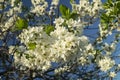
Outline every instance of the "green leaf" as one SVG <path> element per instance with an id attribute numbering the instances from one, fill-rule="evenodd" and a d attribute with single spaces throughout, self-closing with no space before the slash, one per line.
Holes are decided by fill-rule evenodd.
<path id="1" fill-rule="evenodd" d="M 108 29 L 108 24 L 104 23 L 102 25 L 104 30 Z"/>
<path id="2" fill-rule="evenodd" d="M 19 30 L 26 29 L 28 26 L 28 21 L 24 19 L 20 18 L 16 21 L 15 25 L 17 30 Z"/>
<path id="3" fill-rule="evenodd" d="M 109 4 L 108 3 L 104 3 L 103 6 L 103 8 L 107 9 L 110 8 Z"/>
<path id="4" fill-rule="evenodd" d="M 29 54 L 25 54 L 26 59 L 29 59 L 30 58 Z"/>
<path id="5" fill-rule="evenodd" d="M 100 22 L 101 22 L 103 27 L 104 27 L 105 30 L 109 28 L 108 27 L 109 21 L 110 23 L 109 16 L 107 14 L 103 13 L 101 16 L 101 18 Z"/>
<path id="6" fill-rule="evenodd" d="M 50 35 L 50 32 L 54 31 L 54 26 L 48 25 L 46 27 L 45 25 L 45 30 L 46 34 Z"/>
<path id="7" fill-rule="evenodd" d="M 71 13 L 70 18 L 75 19 L 79 16 L 77 13 Z"/>
<path id="8" fill-rule="evenodd" d="M 29 54 L 25 54 L 26 59 L 34 58 L 35 57 Z"/>
<path id="9" fill-rule="evenodd" d="M 118 14 L 120 14 L 120 1 L 118 1 L 116 5 L 117 13 Z"/>
<path id="10" fill-rule="evenodd" d="M 65 16 L 66 14 L 66 12 L 68 9 L 66 6 L 61 4 L 60 6 L 60 10 L 61 14 Z"/>
<path id="11" fill-rule="evenodd" d="M 103 19 L 101 19 L 101 23 L 105 23 L 106 21 Z"/>
<path id="12" fill-rule="evenodd" d="M 70 9 L 64 5 L 62 3 L 60 6 L 60 12 L 64 18 L 69 19 L 70 15 Z"/>
<path id="13" fill-rule="evenodd" d="M 36 47 L 36 43 L 28 43 L 28 47 L 30 50 L 34 50 Z"/>
<path id="14" fill-rule="evenodd" d="M 113 3 L 113 1 L 111 0 L 106 0 L 108 1 L 104 3 L 103 7 L 106 9 L 108 9 L 114 6 Z"/>
<path id="15" fill-rule="evenodd" d="M 104 13 L 101 15 L 101 19 L 105 21 L 106 22 L 108 22 L 108 15 Z"/>
<path id="16" fill-rule="evenodd" d="M 112 0 L 107 0 L 108 3 L 112 3 Z"/>

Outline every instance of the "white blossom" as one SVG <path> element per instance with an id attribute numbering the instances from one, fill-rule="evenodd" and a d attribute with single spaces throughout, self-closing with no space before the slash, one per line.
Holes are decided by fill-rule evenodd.
<path id="1" fill-rule="evenodd" d="M 98 64 L 102 72 L 103 71 L 105 72 L 109 70 L 114 66 L 115 62 L 115 61 L 108 57 L 104 57 L 103 59 L 99 60 L 99 63 Z"/>
<path id="2" fill-rule="evenodd" d="M 62 25 L 62 24 L 64 21 L 65 20 L 61 17 L 60 17 L 56 19 L 55 18 L 54 24 L 57 26 Z"/>
<path id="3" fill-rule="evenodd" d="M 110 70 L 115 65 L 115 61 L 111 59 L 111 55 L 115 50 L 116 46 L 115 42 L 108 44 L 109 43 L 104 43 L 103 42 L 104 46 L 99 46 L 101 50 L 102 47 L 103 52 L 98 50 L 98 54 L 96 50 L 98 48 L 93 46 L 90 42 L 88 37 L 84 35 L 83 34 L 84 28 L 87 26 L 85 25 L 90 23 L 88 19 L 94 18 L 92 19 L 98 18 L 100 10 L 102 9 L 102 4 L 101 0 L 92 0 L 92 3 L 87 0 L 80 0 L 78 4 L 76 3 L 71 3 L 72 5 L 72 9 L 71 13 L 77 13 L 78 17 L 75 19 L 69 18 L 71 19 L 65 19 L 61 17 L 55 18 L 53 22 L 54 30 L 49 33 L 51 34 L 47 34 L 45 31 L 44 26 L 41 25 L 42 24 L 38 22 L 39 25 L 35 26 L 30 26 L 26 29 L 23 29 L 17 38 L 18 39 L 19 39 L 22 44 L 18 46 L 9 46 L 9 53 L 13 53 L 15 47 L 16 49 L 14 56 L 14 59 L 15 65 L 18 69 L 21 65 L 22 67 L 19 69 L 25 69 L 25 67 L 32 69 L 35 69 L 45 71 L 52 67 L 50 62 L 54 62 L 58 63 L 63 64 L 75 63 L 75 61 L 82 67 L 87 64 L 88 65 L 92 63 L 95 57 L 95 65 L 96 63 L 99 68 L 100 66 L 100 70 L 106 72 Z M 48 6 L 48 2 L 45 0 L 31 0 L 32 6 L 30 12 L 31 13 L 35 13 L 37 16 L 34 17 L 40 17 L 44 18 L 45 14 L 47 14 L 49 18 L 54 15 L 56 14 L 56 9 L 58 8 L 59 0 L 52 0 L 49 10 L 48 12 L 47 10 Z M 10 5 L 11 3 L 11 9 L 7 10 L 9 11 L 4 11 L 5 15 L 4 19 L 7 19 L 2 23 L 4 24 L 0 24 L 1 32 L 5 32 L 13 27 L 15 27 L 15 21 L 17 16 L 18 18 L 18 14 L 21 14 L 22 9 L 22 2 L 20 2 L 16 7 L 15 0 L 11 0 Z M 107 37 L 107 36 L 112 34 L 112 30 L 117 27 L 112 27 L 109 32 L 106 28 L 106 30 L 103 29 L 104 25 L 99 24 L 99 28 L 100 34 L 100 37 L 97 38 L 97 43 L 102 43 L 103 39 L 102 38 L 103 36 Z M 55 74 L 63 72 L 68 69 L 69 66 L 64 66 L 57 69 L 55 69 Z M 109 76 L 111 77 L 115 77 L 117 73 L 113 72 L 110 72 Z M 107 9 L 107 14 L 109 14 L 111 10 Z M 120 66 L 118 63 L 118 68 L 120 68 Z M 45 26 L 47 24 L 43 22 Z M 103 51 L 104 52 L 106 53 L 104 55 Z"/>
<path id="4" fill-rule="evenodd" d="M 52 5 L 57 6 L 59 2 L 59 0 L 52 0 L 51 6 Z"/>
<path id="5" fill-rule="evenodd" d="M 31 12 L 35 13 L 39 15 L 44 15 L 46 10 L 48 6 L 48 5 L 47 1 L 43 0 L 31 0 L 31 1 L 33 5 L 33 8 L 32 6 Z"/>
<path id="6" fill-rule="evenodd" d="M 117 75 L 116 74 L 115 72 L 110 72 L 109 76 L 113 78 Z"/>

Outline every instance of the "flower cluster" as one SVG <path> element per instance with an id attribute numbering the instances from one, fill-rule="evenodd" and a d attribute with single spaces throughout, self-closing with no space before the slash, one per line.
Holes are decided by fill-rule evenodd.
<path id="1" fill-rule="evenodd" d="M 5 1 L 3 1 L 6 6 L 3 7 L 8 7 L 8 2 L 10 5 L 9 7 L 12 7 L 10 9 L 8 8 L 8 10 L 5 10 L 5 8 L 1 9 L 3 10 L 3 14 L 1 11 L 0 17 L 1 15 L 0 29 L 1 33 L 0 34 L 0 38 L 4 38 L 2 37 L 5 36 L 8 31 L 10 31 L 10 29 L 12 29 L 15 25 L 16 18 L 19 17 L 17 15 L 22 12 L 21 7 L 22 9 L 22 2 L 19 2 L 15 4 L 15 1 L 17 0 L 9 0 L 9 2 Z M 1 4 L 0 3 L 0 5 L 1 5 Z M 3 6 L 3 5 L 2 4 L 2 6 Z M 1 35 L 2 35 L 2 36 L 1 37 Z"/>
<path id="2" fill-rule="evenodd" d="M 30 11 L 39 15 L 44 15 L 46 10 L 48 6 L 48 3 L 44 0 L 31 0 L 31 1 L 33 5 L 33 9 Z"/>
<path id="3" fill-rule="evenodd" d="M 107 71 L 113 67 L 115 63 L 114 60 L 113 60 L 109 57 L 104 57 L 104 58 L 100 60 L 98 65 L 99 65 L 101 70 L 106 72 Z"/>
<path id="4" fill-rule="evenodd" d="M 49 15 L 55 15 L 56 11 L 54 11 L 58 8 L 59 0 L 52 0 L 52 2 L 50 8 Z"/>
<path id="5" fill-rule="evenodd" d="M 25 14 L 30 17 L 28 18 L 30 19 L 26 19 L 28 21 L 27 26 L 26 28 L 26 24 L 24 19 L 20 18 L 17 22 L 16 19 L 17 19 L 19 14 L 22 13 L 22 2 L 20 2 L 16 4 L 16 0 L 10 0 L 11 7 L 8 11 L 4 11 L 4 15 L 3 24 L 0 24 L 1 33 L 7 31 L 7 30 L 11 32 L 7 34 L 14 33 L 14 31 L 10 31 L 10 30 L 16 26 L 16 22 L 20 23 L 17 30 L 15 32 L 19 31 L 18 32 L 19 36 L 17 34 L 17 39 L 21 42 L 19 45 L 15 46 L 9 46 L 9 53 L 14 53 L 14 58 L 15 66 L 18 68 L 23 69 L 28 68 L 32 70 L 42 70 L 43 72 L 51 68 L 52 68 L 52 62 L 57 63 L 60 67 L 55 68 L 54 71 L 57 74 L 61 74 L 66 71 L 70 72 L 69 68 L 70 69 L 77 68 L 79 68 L 83 69 L 83 67 L 89 66 L 93 65 L 102 72 L 110 72 L 109 75 L 111 77 L 115 77 L 116 73 L 112 71 L 113 67 L 117 64 L 116 63 L 113 57 L 111 57 L 115 50 L 117 44 L 117 40 L 110 43 L 103 42 L 104 37 L 108 37 L 109 33 L 110 35 L 112 34 L 112 30 L 116 28 L 116 26 L 112 25 L 111 28 L 107 29 L 108 26 L 102 25 L 100 22 L 99 28 L 100 34 L 96 43 L 102 43 L 100 44 L 94 44 L 90 43 L 89 38 L 82 33 L 84 33 L 84 29 L 86 25 L 93 24 L 93 23 L 100 14 L 100 10 L 103 8 L 101 0 L 92 0 L 91 2 L 87 0 L 80 0 L 78 4 L 71 0 L 72 10 L 63 5 L 60 6 L 61 11 L 61 15 L 57 15 L 57 9 L 59 5 L 59 0 L 52 0 L 50 7 L 49 9 L 48 6 L 48 2 L 45 0 L 31 0 L 32 5 L 33 5 L 30 10 L 30 14 Z M 34 21 L 35 19 L 36 21 L 37 26 L 33 26 L 29 25 L 29 21 Z M 111 11 L 111 9 L 109 10 L 108 8 L 107 13 L 108 15 Z M 117 66 L 120 68 L 120 65 Z M 74 72 L 75 74 L 77 69 Z M 117 24 L 118 26 L 118 21 Z M 16 49 L 15 51 L 13 50 Z"/>
<path id="6" fill-rule="evenodd" d="M 85 38 L 84 42 L 82 46 L 80 42 L 82 41 L 83 37 L 83 36 L 80 37 L 75 35 L 71 32 L 69 32 L 67 28 L 60 26 L 55 27 L 55 30 L 50 33 L 50 36 L 47 34 L 45 32 L 43 28 L 44 27 L 30 27 L 27 29 L 23 30 L 23 31 L 19 36 L 19 38 L 22 40 L 20 41 L 26 45 L 26 51 L 21 49 L 25 49 L 25 48 L 19 49 L 22 47 L 18 47 L 18 52 L 16 53 L 19 53 L 15 55 L 15 62 L 18 63 L 22 63 L 23 65 L 33 69 L 35 68 L 39 69 L 43 69 L 42 66 L 46 66 L 45 70 L 46 69 L 47 69 L 50 64 L 50 60 L 52 62 L 60 62 L 64 63 L 65 62 L 70 62 L 68 61 L 73 60 L 77 57 L 79 57 L 79 56 L 75 54 L 77 54 L 79 50 L 79 46 L 82 50 L 84 43 L 88 43 L 88 41 L 86 37 L 84 36 L 86 39 Z M 19 58 L 20 56 L 21 54 L 21 58 Z M 83 53 L 78 53 L 81 54 Z M 19 60 L 20 59 L 22 60 Z"/>
<path id="7" fill-rule="evenodd" d="M 111 55 L 115 50 L 116 46 L 116 43 L 110 43 L 112 44 L 105 43 L 104 44 L 103 48 L 107 55 Z"/>
<path id="8" fill-rule="evenodd" d="M 94 0 L 91 2 L 90 2 L 87 0 L 80 0 L 79 3 L 80 4 L 72 3 L 72 7 L 74 11 L 78 11 L 76 12 L 82 16 L 86 16 L 84 15 L 89 14 L 90 16 L 94 16 L 99 13 L 100 9 L 102 9 L 102 5 L 101 7 L 102 3 L 101 0 Z"/>
<path id="9" fill-rule="evenodd" d="M 110 72 L 109 76 L 113 78 L 117 75 L 116 74 L 115 72 Z"/>

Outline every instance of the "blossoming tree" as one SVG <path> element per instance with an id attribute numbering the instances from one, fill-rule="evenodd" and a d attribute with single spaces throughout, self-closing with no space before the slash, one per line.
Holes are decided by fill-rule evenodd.
<path id="1" fill-rule="evenodd" d="M 0 0 L 0 8 L 1 12 L 0 17 L 0 45 L 1 45 L 0 49 L 0 53 L 1 65 L 4 71 L 0 72 L 1 77 L 7 79 L 18 79 L 23 79 L 32 80 L 38 78 L 44 80 L 67 80 L 71 79 L 76 80 L 89 80 L 96 79 L 94 80 L 103 79 L 111 79 L 115 77 L 117 73 L 120 69 L 120 62 L 115 59 L 119 59 L 119 51 L 116 49 L 119 49 L 119 40 L 120 36 L 119 33 L 120 29 L 119 28 L 120 0 L 108 0 L 104 3 L 101 2 L 101 0 L 91 0 L 93 1 L 85 0 L 80 0 L 78 4 L 75 0 L 70 0 L 70 5 L 71 3 L 72 9 L 63 4 L 59 4 L 59 0 L 52 0 L 51 3 L 44 0 L 30 0 L 32 6 L 28 7 L 24 4 L 24 0 Z M 84 34 L 86 30 L 90 30 L 91 29 L 99 29 L 95 30 L 97 35 L 91 42 L 90 39 L 93 35 L 88 36 Z M 112 39 L 108 43 L 107 39 L 112 35 Z M 92 27 L 97 21 L 98 23 L 95 28 Z"/>

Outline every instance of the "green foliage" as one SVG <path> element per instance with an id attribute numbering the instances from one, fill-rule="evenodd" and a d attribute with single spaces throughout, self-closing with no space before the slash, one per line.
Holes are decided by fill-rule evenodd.
<path id="1" fill-rule="evenodd" d="M 62 15 L 62 17 L 63 17 L 67 19 L 69 19 L 70 13 L 70 9 L 66 6 L 62 4 L 60 6 L 60 11 Z"/>
<path id="2" fill-rule="evenodd" d="M 101 22 L 103 26 L 104 24 L 104 29 L 107 29 L 108 28 L 109 18 L 108 20 L 109 16 L 104 13 L 101 15 Z"/>
<path id="3" fill-rule="evenodd" d="M 26 29 L 28 26 L 28 21 L 24 19 L 20 18 L 15 22 L 15 30 L 19 30 Z"/>
<path id="4" fill-rule="evenodd" d="M 117 12 L 115 13 L 120 14 L 120 0 L 116 3 L 116 6 L 117 10 L 116 8 Z"/>
<path id="5" fill-rule="evenodd" d="M 78 14 L 73 12 L 73 13 L 70 14 L 70 18 L 75 19 L 79 16 Z"/>
<path id="6" fill-rule="evenodd" d="M 36 43 L 28 43 L 28 46 L 30 50 L 34 50 L 36 47 Z"/>
<path id="7" fill-rule="evenodd" d="M 107 0 L 108 3 L 112 3 L 112 0 Z"/>
<path id="8" fill-rule="evenodd" d="M 113 7 L 113 4 L 111 3 L 105 3 L 103 7 L 106 9 L 111 8 L 109 7 Z"/>
<path id="9" fill-rule="evenodd" d="M 117 1 L 111 0 L 107 0 L 107 2 L 103 5 L 104 9 L 112 9 L 112 12 L 111 10 L 110 15 L 113 15 L 120 14 L 120 8 L 119 10 L 120 6 L 120 0 L 115 0 Z"/>
<path id="10" fill-rule="evenodd" d="M 46 25 L 44 29 L 46 33 L 46 34 L 50 35 L 50 32 L 54 31 L 55 27 L 54 29 L 54 26 L 48 25 L 47 26 Z"/>
<path id="11" fill-rule="evenodd" d="M 103 6 L 103 8 L 107 11 L 104 13 L 102 13 L 101 18 L 101 22 L 105 29 L 108 29 L 110 23 L 115 22 L 113 21 L 117 20 L 117 17 L 120 13 L 120 8 L 119 10 L 120 6 L 120 0 L 115 0 L 117 1 L 111 0 L 107 0 L 107 1 Z"/>
<path id="12" fill-rule="evenodd" d="M 108 15 L 104 13 L 101 15 L 101 22 L 104 27 L 104 29 L 108 29 L 110 23 L 111 23 L 115 20 L 115 16 L 111 15 Z"/>
<path id="13" fill-rule="evenodd" d="M 67 20 L 71 18 L 74 19 L 75 19 L 80 15 L 76 14 L 78 13 L 72 12 L 69 10 L 71 9 L 66 6 L 62 4 L 60 6 L 60 13 L 61 13 L 63 18 L 67 19 Z"/>
<path id="14" fill-rule="evenodd" d="M 25 54 L 26 59 L 33 58 L 35 57 L 33 56 L 32 56 L 29 54 Z"/>

